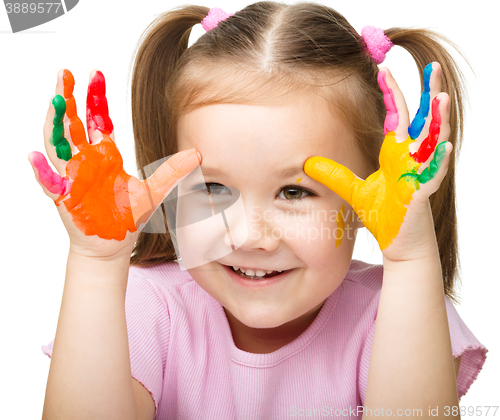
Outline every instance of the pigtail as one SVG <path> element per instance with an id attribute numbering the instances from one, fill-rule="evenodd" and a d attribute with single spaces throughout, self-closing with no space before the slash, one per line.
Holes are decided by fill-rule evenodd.
<path id="1" fill-rule="evenodd" d="M 440 255 L 445 294 L 452 300 L 459 304 L 458 299 L 453 290 L 455 280 L 459 279 L 459 265 L 457 221 L 455 198 L 455 162 L 458 157 L 462 140 L 464 120 L 464 105 L 466 94 L 463 74 L 448 51 L 442 46 L 445 42 L 458 50 L 455 45 L 444 37 L 429 30 L 392 28 L 384 32 L 394 44 L 402 47 L 410 53 L 417 64 L 422 82 L 424 66 L 434 61 L 440 62 L 442 69 L 442 90 L 450 96 L 450 126 L 451 130 L 449 140 L 453 145 L 454 149 L 450 158 L 448 172 L 439 189 L 430 197 L 430 201 Z"/>
<path id="2" fill-rule="evenodd" d="M 176 144 L 169 118 L 170 109 L 169 98 L 167 94 L 169 80 L 174 77 L 176 67 L 180 57 L 188 47 L 188 42 L 192 27 L 197 24 L 208 14 L 209 8 L 200 6 L 186 6 L 162 14 L 148 26 L 139 41 L 133 69 L 131 101 L 132 109 L 133 130 L 135 141 L 136 160 L 139 170 L 150 164 L 170 155 L 176 153 Z M 160 262 L 173 261 L 176 257 L 169 231 L 165 233 L 140 233 L 131 259 L 131 264 L 138 265 L 152 265 Z"/>

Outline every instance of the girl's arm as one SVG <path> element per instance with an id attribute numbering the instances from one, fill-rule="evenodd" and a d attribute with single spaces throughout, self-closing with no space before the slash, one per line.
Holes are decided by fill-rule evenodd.
<path id="1" fill-rule="evenodd" d="M 408 141 L 421 143 L 418 151 L 402 159 L 404 171 L 398 178 L 405 190 L 400 191 L 400 197 L 405 197 L 410 186 L 411 197 L 407 201 L 403 222 L 388 246 L 381 246 L 384 260 L 384 272 L 371 355 L 364 414 L 362 418 L 373 418 L 377 415 L 369 408 L 391 409 L 393 414 L 404 413 L 404 417 L 421 419 L 441 417 L 460 418 L 457 384 L 446 307 L 440 258 L 431 209 L 428 197 L 437 190 L 446 173 L 452 146 L 446 142 L 450 131 L 449 122 L 449 96 L 440 92 L 440 67 L 436 62 L 427 67 L 424 74 L 426 89 L 423 94 L 421 106 L 413 122 L 409 124 L 405 101 L 394 79 L 387 69 L 382 69 L 379 78 L 386 99 L 392 99 L 399 121 L 388 126 L 404 139 L 409 131 L 414 135 Z M 421 157 L 433 144 L 435 148 L 432 156 Z M 413 163 L 414 169 L 408 170 Z"/>
<path id="2" fill-rule="evenodd" d="M 59 71 L 55 96 L 48 111 L 44 131 L 46 151 L 57 172 L 53 172 L 42 153 L 34 152 L 29 156 L 35 175 L 46 195 L 53 199 L 70 238 L 70 248 L 61 309 L 54 343 L 42 419 L 143 420 L 153 418 L 155 408 L 151 395 L 136 381 L 132 379 L 125 312 L 125 302 L 130 258 L 137 235 L 157 207 L 177 184 L 178 180 L 190 173 L 202 160 L 194 149 L 179 152 L 162 164 L 151 177 L 143 181 L 129 175 L 123 169 L 123 162 L 114 141 L 113 126 L 108 114 L 104 77 L 98 70 L 91 73 L 87 99 L 87 117 L 88 139 L 77 113 L 73 95 L 74 79 L 68 70 Z"/>
<path id="3" fill-rule="evenodd" d="M 458 395 L 440 261 L 429 198 L 438 188 L 446 173 L 452 146 L 447 140 L 450 132 L 449 117 L 449 96 L 441 91 L 441 66 L 437 63 L 431 63 L 424 70 L 424 89 L 419 110 L 411 125 L 403 96 L 388 69 L 380 69 L 378 77 L 387 110 L 385 125 L 386 134 L 380 153 L 380 169 L 365 180 L 358 178 L 347 168 L 331 160 L 320 157 L 309 158 L 304 169 L 308 175 L 329 187 L 351 205 L 364 224 L 376 238 L 384 255 L 384 272 L 371 355 L 363 418 L 377 418 L 382 415 L 421 419 L 437 417 L 428 411 L 437 408 L 439 418 L 459 418 Z"/>
<path id="4" fill-rule="evenodd" d="M 391 409 L 393 414 L 404 413 L 406 418 L 437 418 L 430 415 L 429 409 L 437 410 L 438 418 L 459 418 L 456 374 L 453 359 L 438 248 L 435 240 L 430 205 L 427 210 L 423 209 L 420 220 L 429 232 L 429 253 L 424 253 L 414 260 L 391 261 L 384 257 L 384 273 L 371 354 L 364 414 L 363 418 L 376 418 L 375 412 L 365 409 Z"/>
<path id="5" fill-rule="evenodd" d="M 76 418 L 87 419 L 137 419 L 132 382 L 125 312 L 125 296 L 130 256 L 124 255 L 114 259 L 100 259 L 89 257 L 70 251 L 68 258 L 66 278 L 48 378 L 43 415 L 43 420 Z"/>

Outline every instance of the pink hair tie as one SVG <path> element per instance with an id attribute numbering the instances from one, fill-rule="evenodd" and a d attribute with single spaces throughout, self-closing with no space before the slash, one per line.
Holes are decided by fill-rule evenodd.
<path id="1" fill-rule="evenodd" d="M 233 12 L 229 14 L 219 8 L 215 7 L 210 9 L 207 15 L 201 22 L 202 27 L 207 31 L 208 31 L 218 26 L 218 24 L 234 14 Z"/>
<path id="2" fill-rule="evenodd" d="M 361 34 L 367 46 L 369 52 L 376 64 L 381 64 L 385 59 L 386 54 L 394 45 L 390 39 L 386 36 L 383 29 L 370 26 L 366 26 L 362 28 Z"/>

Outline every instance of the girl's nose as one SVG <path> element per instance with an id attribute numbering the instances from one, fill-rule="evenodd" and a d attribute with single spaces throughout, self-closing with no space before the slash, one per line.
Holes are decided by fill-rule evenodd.
<path id="1" fill-rule="evenodd" d="M 238 247 L 242 250 L 251 251 L 259 250 L 269 252 L 273 252 L 279 247 L 281 237 L 278 226 L 274 222 L 273 212 L 265 209 L 261 206 L 256 204 L 245 203 L 246 227 L 247 239 Z"/>

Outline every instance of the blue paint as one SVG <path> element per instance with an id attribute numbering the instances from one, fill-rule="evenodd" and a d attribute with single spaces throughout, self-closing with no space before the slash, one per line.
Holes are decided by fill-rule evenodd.
<path id="1" fill-rule="evenodd" d="M 432 62 L 425 67 L 423 74 L 424 90 L 421 95 L 420 106 L 415 116 L 408 129 L 408 132 L 411 138 L 414 140 L 419 136 L 425 125 L 427 115 L 428 116 L 430 108 L 430 77 L 432 73 Z"/>

